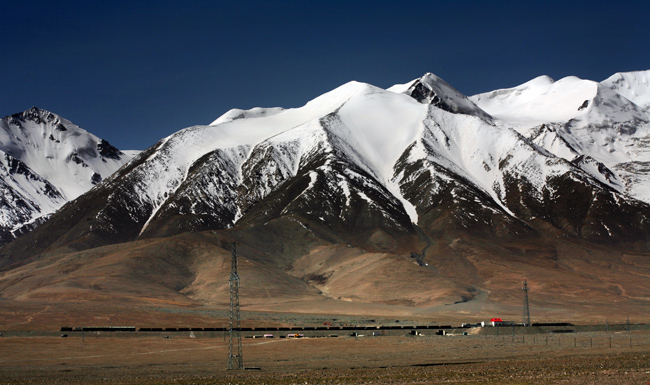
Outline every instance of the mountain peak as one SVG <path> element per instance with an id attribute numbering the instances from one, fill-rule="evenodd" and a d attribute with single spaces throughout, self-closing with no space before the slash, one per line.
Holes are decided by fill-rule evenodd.
<path id="1" fill-rule="evenodd" d="M 552 84 L 556 81 L 549 76 L 547 75 L 541 75 L 525 83 L 518 87 L 529 86 L 547 86 Z"/>
<path id="2" fill-rule="evenodd" d="M 566 122 L 574 118 L 579 114 L 585 114 L 583 103 L 592 104 L 591 100 L 597 95 L 598 87 L 596 82 L 585 80 L 572 76 L 566 77 L 556 81 L 547 76 L 543 75 L 515 87 L 488 92 L 471 96 L 470 99 L 489 114 L 495 117 L 509 122 L 514 125 L 520 125 L 531 127 L 550 122 Z"/>
<path id="3" fill-rule="evenodd" d="M 411 82 L 406 90 L 400 92 L 412 97 L 422 104 L 430 104 L 451 113 L 458 114 L 474 115 L 488 121 L 492 121 L 492 117 L 478 107 L 464 95 L 444 80 L 431 72 L 427 72 L 421 77 Z M 391 87 L 391 91 L 397 92 L 400 87 Z"/>
<path id="4" fill-rule="evenodd" d="M 25 116 L 39 116 L 45 118 L 52 117 L 56 117 L 57 115 L 47 110 L 39 108 L 35 106 L 34 106 L 22 113 Z"/>
<path id="5" fill-rule="evenodd" d="M 58 116 L 49 111 L 41 109 L 37 107 L 33 106 L 27 110 L 13 114 L 4 118 L 4 120 L 9 120 L 32 121 L 38 124 L 45 122 L 52 122 L 56 120 Z"/>
<path id="6" fill-rule="evenodd" d="M 645 71 L 621 72 L 615 74 L 600 83 L 602 85 L 613 90 L 627 99 L 631 101 L 640 107 L 646 109 L 650 109 L 650 70 Z"/>
<path id="7" fill-rule="evenodd" d="M 25 111 L 27 112 L 44 113 L 50 113 L 49 111 L 39 108 L 35 106 L 33 106 L 27 110 Z"/>
<path id="8" fill-rule="evenodd" d="M 0 163 L 0 185 L 6 198 L 16 205 L 0 205 L 0 243 L 6 242 L 22 232 L 21 227 L 35 224 L 50 215 L 68 201 L 73 199 L 86 192 L 100 181 L 108 176 L 133 157 L 124 154 L 104 140 L 88 132 L 82 128 L 52 112 L 35 107 L 0 119 L 0 155 L 6 164 Z"/>
<path id="9" fill-rule="evenodd" d="M 281 107 L 267 108 L 256 107 L 248 110 L 234 108 L 228 111 L 210 124 L 212 126 L 240 119 L 246 119 L 259 118 L 267 116 L 271 116 L 279 113 L 285 110 Z"/>

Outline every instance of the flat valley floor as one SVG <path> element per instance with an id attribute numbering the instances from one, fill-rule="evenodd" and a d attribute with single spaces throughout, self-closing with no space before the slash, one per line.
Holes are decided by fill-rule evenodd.
<path id="1" fill-rule="evenodd" d="M 0 384 L 302 384 L 607 384 L 636 384 L 645 385 L 650 383 L 650 330 L 627 332 L 595 332 L 527 335 L 489 335 L 479 334 L 444 336 L 431 335 L 413 336 L 407 334 L 384 336 L 304 338 L 243 339 L 243 357 L 246 370 L 227 370 L 228 356 L 228 340 L 223 336 L 207 338 L 186 332 L 145 334 L 137 333 L 130 337 L 112 335 L 108 333 L 70 333 L 70 337 L 6 335 L 0 338 Z"/>

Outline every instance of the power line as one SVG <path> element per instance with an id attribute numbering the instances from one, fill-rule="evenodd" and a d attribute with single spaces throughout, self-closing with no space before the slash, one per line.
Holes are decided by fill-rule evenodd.
<path id="1" fill-rule="evenodd" d="M 527 284 L 527 280 L 525 278 L 523 285 L 524 296 L 523 311 L 523 315 L 522 324 L 525 326 L 531 326 L 529 309 L 528 290 Z"/>
<path id="2" fill-rule="evenodd" d="M 236 249 L 236 245 L 233 241 L 232 247 L 231 270 L 229 282 L 230 292 L 230 312 L 229 335 L 229 348 L 228 369 L 244 369 L 242 352 L 241 329 L 240 309 L 239 300 L 239 292 L 240 280 L 237 272 L 238 262 L 238 257 Z"/>

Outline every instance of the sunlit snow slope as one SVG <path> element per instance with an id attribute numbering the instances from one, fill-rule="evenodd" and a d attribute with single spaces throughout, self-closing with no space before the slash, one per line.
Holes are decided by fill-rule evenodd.
<path id="1" fill-rule="evenodd" d="M 512 127 L 536 144 L 559 157 L 572 161 L 613 188 L 650 204 L 650 87 L 650 70 L 626 73 L 618 73 L 599 83 L 574 77 L 568 77 L 555 82 L 548 77 L 542 76 L 516 87 L 475 95 L 469 99 L 497 119 L 497 124 L 502 127 Z"/>
<path id="2" fill-rule="evenodd" d="M 0 122 L 0 187 L 3 193 L 0 214 L 1 239 L 3 243 L 11 239 L 32 224 L 53 213 L 65 203 L 88 191 L 133 157 L 125 155 L 107 142 L 91 134 L 58 115 L 36 108 L 32 108 L 24 112 L 5 117 Z"/>

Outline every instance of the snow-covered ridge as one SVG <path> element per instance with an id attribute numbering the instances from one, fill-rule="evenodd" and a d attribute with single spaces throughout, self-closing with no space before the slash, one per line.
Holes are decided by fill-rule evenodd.
<path id="1" fill-rule="evenodd" d="M 228 122 L 239 119 L 247 119 L 264 117 L 273 115 L 283 111 L 285 109 L 280 107 L 272 108 L 263 108 L 257 107 L 249 110 L 233 109 L 230 110 L 210 124 L 212 126 Z"/>
<path id="2" fill-rule="evenodd" d="M 534 126 L 545 123 L 560 122 L 566 122 L 576 117 L 589 106 L 589 102 L 596 96 L 598 86 L 596 82 L 580 79 L 576 77 L 568 77 L 555 82 L 545 75 L 513 88 L 494 91 L 487 93 L 475 95 L 470 97 L 472 101 L 488 113 L 497 118 L 522 125 Z M 586 102 L 585 109 L 580 107 Z"/>
<path id="3" fill-rule="evenodd" d="M 633 102 L 640 107 L 647 110 L 650 106 L 650 71 L 634 71 L 636 72 L 618 73 L 613 75 L 607 79 L 601 82 L 602 85 L 611 89 L 622 96 Z"/>
<path id="4" fill-rule="evenodd" d="M 546 123 L 565 123 L 573 119 L 587 120 L 591 125 L 602 125 L 608 122 L 625 122 L 633 120 L 647 120 L 648 116 L 647 106 L 650 102 L 648 83 L 650 76 L 650 71 L 617 74 L 600 83 L 571 76 L 555 81 L 547 76 L 541 76 L 515 87 L 473 95 L 469 99 L 492 116 L 521 127 L 529 127 Z"/>
<path id="5" fill-rule="evenodd" d="M 66 119 L 47 111 L 34 107 L 24 112 L 12 115 L 0 120 L 0 149 L 29 166 L 33 171 L 57 187 L 68 200 L 74 199 L 91 188 L 104 178 L 109 176 L 130 158 L 107 142 L 88 132 Z"/>
<path id="6" fill-rule="evenodd" d="M 274 108 L 271 114 L 262 109 L 247 111 L 232 110 L 218 119 L 209 126 L 198 126 L 187 128 L 165 139 L 157 152 L 133 171 L 141 176 L 137 178 L 142 197 L 154 207 L 153 216 L 177 188 L 181 186 L 188 176 L 188 171 L 196 161 L 210 152 L 244 146 L 250 150 L 240 167 L 249 167 L 251 154 L 264 152 L 263 148 L 276 148 L 275 153 L 274 169 L 258 170 L 264 179 L 266 174 L 280 172 L 285 180 L 289 174 L 294 177 L 298 171 L 299 162 L 306 154 L 322 152 L 325 141 L 323 134 L 327 131 L 349 145 L 354 151 L 340 149 L 363 169 L 387 185 L 392 177 L 392 166 L 420 129 L 420 117 L 426 112 L 426 107 L 407 96 L 392 93 L 364 83 L 350 82 L 309 102 L 304 107 L 284 110 Z M 345 124 L 322 127 L 322 118 L 335 113 Z M 256 200 L 265 197 L 276 184 L 262 184 L 264 191 L 248 191 Z M 389 186 L 395 193 L 400 191 L 394 186 Z"/>
<path id="7" fill-rule="evenodd" d="M 491 121 L 492 118 L 465 96 L 441 78 L 431 73 L 426 73 L 424 76 L 404 85 L 396 85 L 388 89 L 388 91 L 402 93 L 411 97 L 422 103 L 435 105 L 437 107 L 450 112 L 478 116 L 487 121 Z"/>
<path id="8" fill-rule="evenodd" d="M 14 231 L 24 225 L 51 214 L 67 202 L 86 192 L 109 176 L 133 157 L 133 153 L 125 154 L 105 141 L 81 128 L 70 121 L 48 111 L 34 107 L 26 111 L 8 116 L 0 120 L 0 155 L 2 162 L 0 169 L 0 177 L 4 186 L 5 203 L 0 209 L 0 227 Z M 22 211 L 19 216 L 16 210 L 20 207 Z"/>
<path id="9" fill-rule="evenodd" d="M 555 82 L 547 77 L 540 77 L 515 88 L 467 98 L 438 76 L 428 73 L 414 81 L 385 90 L 365 83 L 350 82 L 309 102 L 301 108 L 284 109 L 280 108 L 243 110 L 233 109 L 215 120 L 211 125 L 190 127 L 164 139 L 156 152 L 134 170 L 139 200 L 153 207 L 147 223 L 164 207 L 170 205 L 178 188 L 187 196 L 200 196 L 199 192 L 191 192 L 190 171 L 196 163 L 210 154 L 226 151 L 241 154 L 241 158 L 221 162 L 237 169 L 228 171 L 228 175 L 237 175 L 236 181 L 227 182 L 228 189 L 210 189 L 223 195 L 209 199 L 227 202 L 229 215 L 236 221 L 257 203 L 297 175 L 316 155 L 331 152 L 336 159 L 366 173 L 384 190 L 393 196 L 386 198 L 399 203 L 415 224 L 418 220 L 417 208 L 404 197 L 396 167 L 398 160 L 411 147 L 409 161 L 435 163 L 481 190 L 509 215 L 515 215 L 509 208 L 504 195 L 512 178 L 525 179 L 540 198 L 548 178 L 569 173 L 586 173 L 585 178 L 608 185 L 616 192 L 633 192 L 634 187 L 623 188 L 623 179 L 599 156 L 585 153 L 587 129 L 597 123 L 626 122 L 626 116 L 635 121 L 642 121 L 642 111 L 628 100 L 597 83 L 571 77 Z M 342 174 L 333 188 L 345 195 L 345 202 L 350 202 L 351 187 Z M 320 174 L 310 169 L 310 183 L 304 193 L 314 187 Z M 539 122 L 561 122 L 540 127 Z M 570 162 L 581 156 L 584 161 Z"/>
<path id="10" fill-rule="evenodd" d="M 606 176 L 597 171 L 600 167 L 587 167 L 583 161 L 584 169 L 611 187 L 650 204 L 650 195 L 645 185 L 646 177 L 626 171 L 637 168 L 624 166 L 636 162 L 650 162 L 650 150 L 646 144 L 650 138 L 650 70 L 616 74 L 600 83 L 575 77 L 568 77 L 555 81 L 544 75 L 516 87 L 470 96 L 470 100 L 497 119 L 497 124 L 502 127 L 515 129 L 541 147 L 570 162 L 584 156 L 609 170 L 620 170 L 613 175 Z M 621 191 L 622 179 L 628 181 Z"/>
<path id="11" fill-rule="evenodd" d="M 443 190 L 455 196 L 468 192 L 485 208 L 516 221 L 523 206 L 537 200 L 531 207 L 547 207 L 555 192 L 548 189 L 549 180 L 580 181 L 625 200 L 625 194 L 649 203 L 650 115 L 643 105 L 647 73 L 619 74 L 602 83 L 570 77 L 558 81 L 542 76 L 516 87 L 467 97 L 435 74 L 427 73 L 423 77 L 385 90 L 366 83 L 349 82 L 296 108 L 256 108 L 249 110 L 232 109 L 208 125 L 191 126 L 163 139 L 105 182 L 107 198 L 105 209 L 98 209 L 96 219 L 108 229 L 116 229 L 120 224 L 110 222 L 130 218 L 137 233 L 144 236 L 161 231 L 202 229 L 205 222 L 216 228 L 232 227 L 250 211 L 259 217 L 304 209 L 320 220 L 354 220 L 359 203 L 373 213 L 363 218 L 370 223 L 381 217 L 403 229 L 418 223 L 422 204 L 409 189 L 424 185 L 432 195 Z M 38 175 L 47 174 L 57 160 L 73 170 L 67 180 L 96 182 L 104 178 L 101 167 L 123 164 L 129 157 L 62 118 L 37 110 L 11 118 L 14 129 L 5 129 L 6 155 L 22 161 L 35 156 L 24 143 L 33 143 L 51 156 L 25 166 Z M 74 191 L 51 184 L 66 200 Z M 34 181 L 31 190 L 47 189 Z M 12 158 L 7 158 L 5 169 L 11 169 Z M 526 199 L 515 200 L 516 194 L 526 194 Z M 123 214 L 111 219 L 116 210 Z"/>

